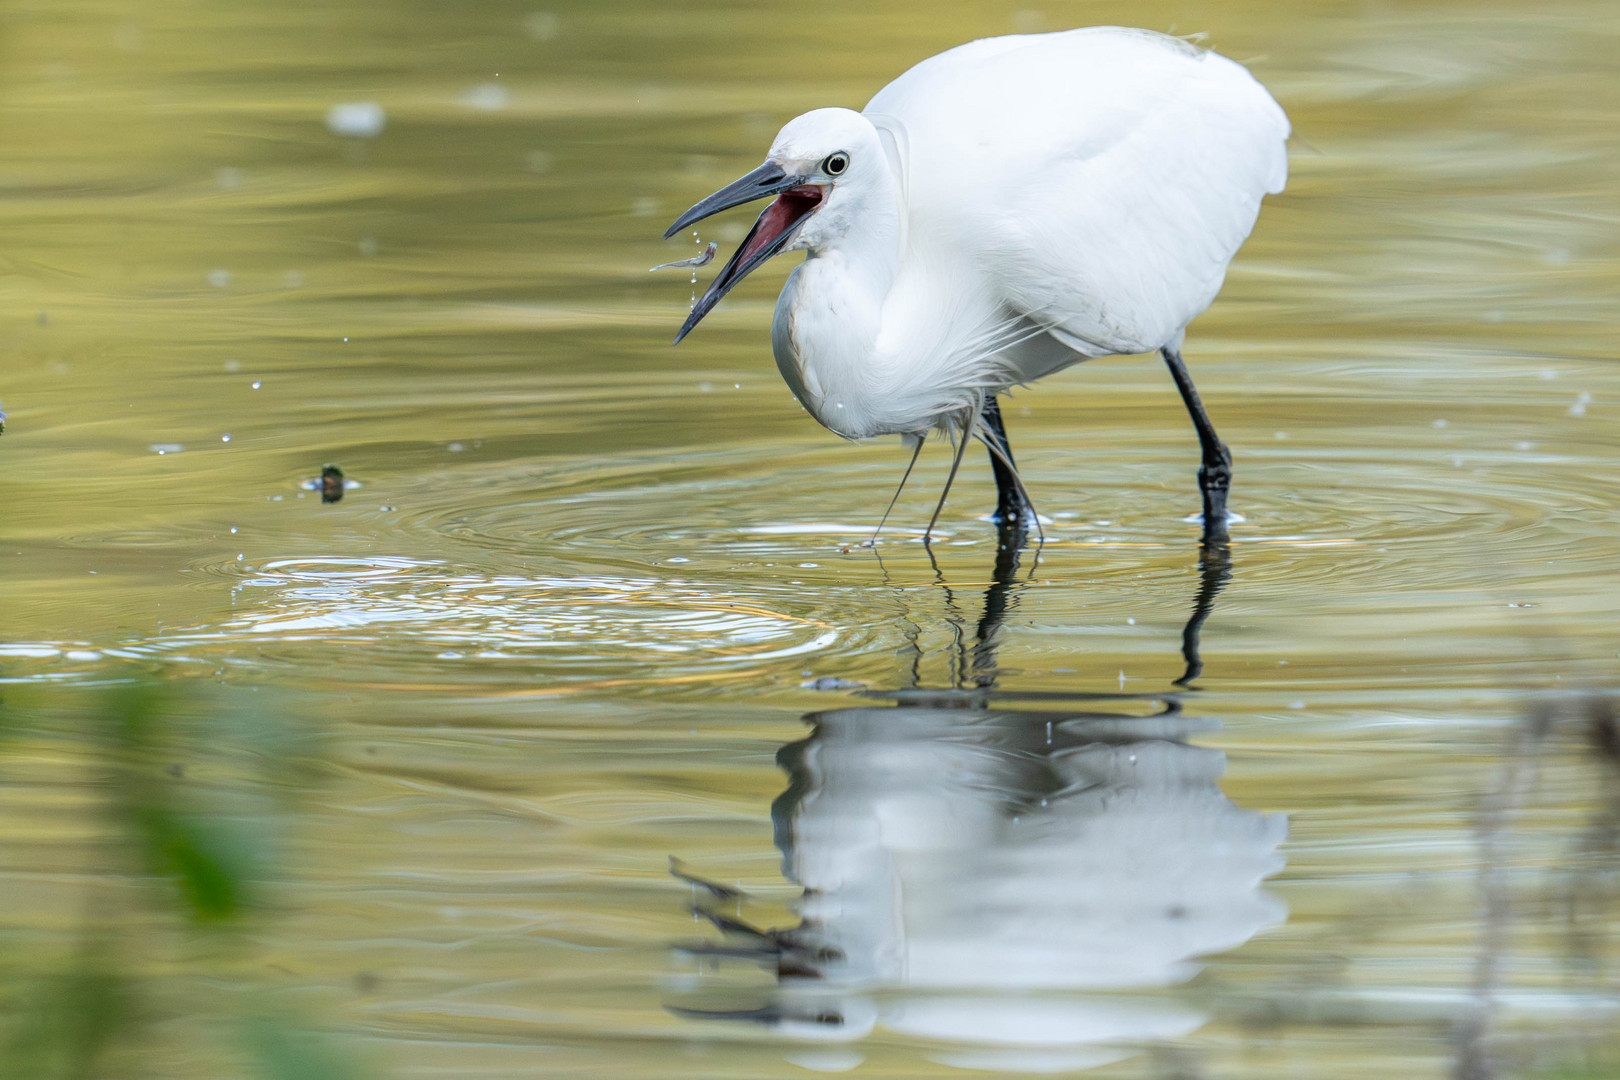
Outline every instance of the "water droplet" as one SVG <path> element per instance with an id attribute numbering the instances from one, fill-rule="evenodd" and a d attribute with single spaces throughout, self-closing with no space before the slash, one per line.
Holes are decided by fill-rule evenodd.
<path id="1" fill-rule="evenodd" d="M 231 442 L 232 436 L 228 433 L 222 434 L 221 440 L 223 443 L 227 443 Z"/>
<path id="2" fill-rule="evenodd" d="M 262 385 L 262 380 L 254 380 L 251 385 L 252 390 L 257 390 L 261 389 Z"/>

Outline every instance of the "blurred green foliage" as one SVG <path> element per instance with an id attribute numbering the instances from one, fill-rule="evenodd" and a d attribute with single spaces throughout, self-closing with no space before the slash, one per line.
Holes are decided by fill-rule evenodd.
<path id="1" fill-rule="evenodd" d="M 231 830 L 224 815 L 187 807 L 179 778 L 184 774 L 163 762 L 176 756 L 174 742 L 181 737 L 162 688 L 146 682 L 116 693 L 103 720 L 113 734 L 113 785 L 119 818 L 142 854 L 147 874 L 171 878 L 178 887 L 191 919 L 206 924 L 238 915 L 251 882 L 264 871 L 257 858 L 259 850 L 252 837 Z"/>
<path id="2" fill-rule="evenodd" d="M 104 959 L 109 951 L 99 941 L 84 950 L 76 970 L 30 981 L 25 993 L 4 995 L 13 1009 L 12 1031 L 0 1061 L 0 1076 L 10 1080 L 84 1080 L 97 1075 L 96 1066 L 105 1049 L 119 1034 L 131 1014 L 128 982 L 104 967 Z"/>
<path id="3" fill-rule="evenodd" d="M 256 1062 L 262 1074 L 270 1080 L 351 1080 L 360 1074 L 352 1058 L 330 1039 L 317 1036 L 274 1018 L 259 1018 L 248 1025 L 248 1041 L 255 1053 Z"/>
<path id="4" fill-rule="evenodd" d="M 165 1063 L 179 1054 L 210 1063 L 207 1076 L 231 1062 L 269 1080 L 350 1080 L 367 1074 L 332 1039 L 315 1036 L 295 1017 L 282 1016 L 254 983 L 235 974 L 252 955 L 255 928 L 272 915 L 266 898 L 286 871 L 274 859 L 279 837 L 295 825 L 300 798 L 318 775 L 318 744 L 293 721 L 286 702 L 145 676 L 85 702 L 82 691 L 33 691 L 0 707 L 0 783 L 9 765 L 47 751 L 83 762 L 95 824 L 68 949 L 51 947 L 62 935 L 11 933 L 24 946 L 0 958 L 0 1080 L 78 1080 L 131 1075 L 171 1075 Z M 201 1017 L 222 1036 L 213 1046 L 173 1047 L 163 1024 Z"/>

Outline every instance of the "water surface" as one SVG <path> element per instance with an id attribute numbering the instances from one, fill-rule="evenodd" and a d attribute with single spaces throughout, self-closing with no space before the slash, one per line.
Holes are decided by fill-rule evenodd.
<path id="1" fill-rule="evenodd" d="M 243 1058 L 210 1030 L 209 987 L 243 987 L 323 1028 L 383 1076 L 792 1076 L 819 1069 L 896 1076 L 1087 1072 L 1100 1076 L 1446 1076 L 1484 1033 L 1512 1066 L 1564 1076 L 1613 1075 L 1613 780 L 1577 703 L 1528 750 L 1521 721 L 1539 697 L 1614 684 L 1620 313 L 1620 23 L 1602 2 L 1345 4 L 833 5 L 132 5 L 71 1 L 9 6 L 0 25 L 3 206 L 0 675 L 17 721 L 5 753 L 4 933 L 18 971 L 60 963 L 126 872 L 107 858 L 99 775 L 71 720 L 138 675 L 269 699 L 319 739 L 320 781 L 300 780 L 267 903 L 229 954 L 166 942 L 163 916 L 124 915 L 156 1031 L 139 1058 L 154 1076 L 223 1075 Z M 953 495 L 931 555 L 918 541 L 949 462 L 927 453 L 877 552 L 862 548 L 906 461 L 897 443 L 842 444 L 799 411 L 769 360 L 769 309 L 788 266 L 762 269 L 673 351 L 692 286 L 646 267 L 697 253 L 689 237 L 657 239 L 682 208 L 756 164 L 780 123 L 819 104 L 857 105 L 907 64 L 976 35 L 1114 21 L 1191 34 L 1251 66 L 1294 118 L 1291 176 L 1188 341 L 1189 364 L 1236 462 L 1232 545 L 1214 561 L 1197 547 L 1196 441 L 1162 365 L 1148 357 L 1095 360 L 1013 397 L 1007 423 L 1047 525 L 1045 544 L 998 565 L 988 470 L 976 461 Z M 387 119 L 374 137 L 334 135 L 326 115 L 344 102 L 376 102 Z M 330 506 L 303 485 L 330 462 L 358 484 Z M 231 788 L 202 741 L 183 784 Z M 1199 609 L 1201 673 L 1186 687 L 1185 627 Z M 724 248 L 741 238 L 747 211 L 699 228 Z"/>

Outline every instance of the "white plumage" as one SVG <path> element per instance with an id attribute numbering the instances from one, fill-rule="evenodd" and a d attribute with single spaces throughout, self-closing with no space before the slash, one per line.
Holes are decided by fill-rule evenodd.
<path id="1" fill-rule="evenodd" d="M 862 112 L 832 108 L 805 113 L 782 128 L 762 168 L 692 208 L 670 230 L 764 194 L 779 194 L 682 328 L 682 337 L 749 269 L 782 250 L 809 252 L 781 293 L 771 335 L 778 366 L 799 400 L 823 425 L 850 439 L 973 423 L 996 393 L 1094 356 L 1164 349 L 1175 370 L 1183 328 L 1215 299 L 1230 261 L 1253 227 L 1263 195 L 1283 189 L 1288 118 L 1243 66 L 1183 40 L 1144 30 L 1097 26 L 1059 33 L 978 40 L 922 61 L 877 93 Z"/>

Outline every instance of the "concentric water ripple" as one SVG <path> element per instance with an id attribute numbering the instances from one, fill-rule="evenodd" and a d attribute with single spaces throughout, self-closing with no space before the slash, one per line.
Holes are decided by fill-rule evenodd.
<path id="1" fill-rule="evenodd" d="M 615 686 L 745 678 L 794 683 L 803 671 L 885 683 L 896 647 L 941 648 L 971 622 L 994 560 L 995 532 L 982 518 L 959 513 L 989 494 L 981 476 L 964 479 L 930 550 L 918 542 L 941 477 L 920 473 L 874 551 L 863 545 L 897 475 L 888 454 L 837 447 L 762 460 L 728 452 L 532 468 L 476 464 L 424 473 L 398 490 L 396 512 L 357 517 L 358 507 L 304 521 L 378 522 L 366 546 L 396 553 L 228 558 L 194 565 L 193 586 L 227 586 L 231 612 L 216 624 L 173 628 L 148 641 L 14 643 L 0 658 L 0 678 L 89 679 L 108 658 L 160 657 L 238 669 L 302 667 L 347 678 L 442 685 L 512 676 L 561 686 L 610 679 Z M 1241 458 L 1227 604 L 1314 604 L 1373 645 L 1402 617 L 1478 620 L 1459 611 L 1539 607 L 1607 565 L 1616 515 L 1603 454 L 1539 451 L 1412 454 L 1258 448 Z M 1176 626 L 1194 601 L 1197 527 L 1184 519 L 1196 498 L 1180 448 L 1139 447 L 1102 458 L 1072 452 L 1034 439 L 1024 465 L 1047 514 L 1044 543 L 1025 554 L 1019 581 L 1022 662 L 1039 670 L 1068 671 L 1087 641 L 1139 624 L 1156 629 L 1155 650 L 1173 659 Z"/>
<path id="2" fill-rule="evenodd" d="M 388 680 L 424 670 L 451 677 L 456 666 L 501 662 L 488 672 L 556 687 L 639 664 L 648 681 L 680 679 L 707 672 L 723 679 L 736 670 L 824 651 L 839 639 L 839 631 L 827 622 L 776 611 L 750 598 L 693 583 L 600 576 L 540 577 L 476 574 L 438 562 L 383 555 L 369 558 L 316 557 L 279 559 L 239 571 L 236 606 L 240 614 L 216 626 L 175 631 L 151 641 L 122 643 L 103 652 L 126 659 L 163 658 L 234 667 L 267 668 L 302 665 L 341 678 Z M 9 646 L 0 657 L 37 666 L 100 658 L 99 653 L 52 644 Z M 637 682 L 620 676 L 615 684 Z"/>
<path id="3" fill-rule="evenodd" d="M 1616 522 L 1611 459 L 1599 453 L 1463 451 L 1415 459 L 1406 451 L 1297 452 L 1260 447 L 1243 454 L 1232 503 L 1246 518 L 1233 528 L 1233 543 L 1291 548 L 1308 554 L 1276 572 L 1330 575 L 1338 583 L 1359 577 L 1384 589 L 1500 581 L 1500 574 L 1481 575 L 1482 565 L 1498 557 L 1533 577 L 1549 558 L 1567 575 L 1571 560 L 1607 558 L 1609 530 Z M 603 560 L 650 567 L 713 561 L 730 570 L 790 566 L 850 553 L 866 540 L 899 475 L 899 464 L 868 450 L 817 454 L 812 461 L 693 462 L 668 459 L 617 469 L 613 483 L 580 491 L 582 478 L 559 471 L 543 480 L 441 474 L 421 481 L 400 513 L 407 529 L 474 546 L 497 557 L 537 555 L 587 563 Z M 1026 454 L 1025 473 L 1046 515 L 1047 555 L 1067 546 L 1183 549 L 1197 534 L 1185 516 L 1198 505 L 1188 455 L 1159 448 L 1101 459 L 1053 449 L 1050 437 Z M 994 532 L 981 518 L 962 514 L 990 498 L 981 477 L 963 480 L 940 524 L 944 544 L 991 544 Z M 887 551 L 921 536 L 940 478 L 928 477 L 907 493 L 884 532 Z M 819 479 L 812 487 L 795 479 L 807 470 Z M 1324 547 L 1336 548 L 1331 564 L 1315 554 Z"/>

